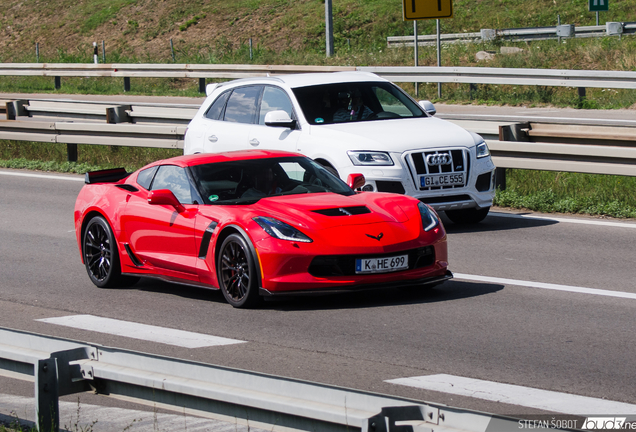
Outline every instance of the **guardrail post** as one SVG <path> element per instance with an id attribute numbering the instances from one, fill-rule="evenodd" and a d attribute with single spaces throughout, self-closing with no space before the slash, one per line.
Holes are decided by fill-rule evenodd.
<path id="1" fill-rule="evenodd" d="M 528 123 L 515 123 L 517 124 L 505 125 L 499 125 L 499 141 L 516 141 L 527 142 L 529 141 L 526 130 L 530 127 Z M 502 190 L 506 190 L 506 172 L 505 168 L 496 168 L 495 177 L 495 183 L 496 189 Z"/>
<path id="2" fill-rule="evenodd" d="M 30 105 L 28 100 L 18 100 L 14 101 L 10 101 L 6 103 L 6 120 L 16 120 L 16 117 L 21 116 L 28 116 L 27 110 L 23 107 Z"/>
<path id="3" fill-rule="evenodd" d="M 206 93 L 206 79 L 204 78 L 199 78 L 199 93 Z"/>
<path id="4" fill-rule="evenodd" d="M 130 77 L 124 77 L 124 91 L 126 92 L 130 91 L 131 88 L 130 83 Z"/>
<path id="5" fill-rule="evenodd" d="M 584 87 L 578 87 L 579 104 L 585 100 L 586 96 L 586 88 Z"/>
<path id="6" fill-rule="evenodd" d="M 61 87 L 61 77 L 57 76 L 55 77 L 54 78 L 54 85 L 56 90 L 59 90 Z"/>
<path id="7" fill-rule="evenodd" d="M 78 158 L 78 151 L 77 144 L 67 144 L 67 158 L 68 162 L 77 162 Z"/>
<path id="8" fill-rule="evenodd" d="M 6 119 L 9 120 L 16 120 L 16 110 L 13 102 L 11 101 L 6 103 L 6 111 L 5 109 L 6 115 Z"/>
<path id="9" fill-rule="evenodd" d="M 111 124 L 120 123 L 127 123 L 131 122 L 131 119 L 127 112 L 133 108 L 129 105 L 121 105 L 114 107 L 110 107 L 106 109 L 106 119 L 107 123 Z"/>
<path id="10" fill-rule="evenodd" d="M 59 405 L 58 382 L 57 359 L 53 358 L 40 360 L 34 365 L 35 371 L 35 395 L 36 403 L 35 412 L 38 431 L 43 432 L 59 432 Z"/>

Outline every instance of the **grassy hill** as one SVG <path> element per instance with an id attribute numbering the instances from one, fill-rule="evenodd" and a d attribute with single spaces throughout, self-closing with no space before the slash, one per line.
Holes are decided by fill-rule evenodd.
<path id="1" fill-rule="evenodd" d="M 40 60 L 90 61 L 92 57 L 92 42 L 105 40 L 108 62 L 127 60 L 161 62 L 172 61 L 169 42 L 172 38 L 178 61 L 219 62 L 224 59 L 244 57 L 247 40 L 252 37 L 258 62 L 324 62 L 324 0 L 237 0 L 233 1 L 173 0 L 0 0 L 0 62 L 35 62 L 35 43 L 40 44 Z M 394 64 L 400 60 L 408 63 L 411 57 L 386 54 L 386 36 L 413 34 L 413 24 L 402 20 L 402 2 L 398 0 L 333 0 L 336 57 L 331 62 L 342 63 Z M 482 28 L 512 28 L 556 25 L 559 14 L 562 23 L 581 25 L 595 25 L 595 14 L 587 11 L 587 0 L 454 0 L 455 18 L 442 20 L 442 32 L 449 33 L 478 31 Z M 636 20 L 636 0 L 612 0 L 609 12 L 601 12 L 601 22 Z M 614 69 L 632 69 L 636 64 L 632 58 L 619 60 L 611 56 L 606 60 L 592 57 L 581 60 L 580 66 L 601 66 Z M 435 33 L 435 20 L 420 21 L 420 34 Z M 446 64 L 470 60 L 449 56 Z M 422 59 L 435 61 L 425 51 Z M 571 58 L 554 62 L 573 62 Z M 370 56 L 360 56 L 364 52 Z"/>

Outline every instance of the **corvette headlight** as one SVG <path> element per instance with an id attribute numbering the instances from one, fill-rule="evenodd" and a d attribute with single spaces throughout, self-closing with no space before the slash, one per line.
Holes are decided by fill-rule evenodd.
<path id="1" fill-rule="evenodd" d="M 357 166 L 390 166 L 394 165 L 394 164 L 390 156 L 387 152 L 367 151 L 348 151 L 347 153 L 353 164 Z"/>
<path id="2" fill-rule="evenodd" d="M 418 209 L 419 209 L 423 225 L 423 229 L 427 232 L 429 231 L 439 224 L 439 220 L 435 212 L 430 209 L 426 204 L 420 202 L 418 205 Z"/>
<path id="3" fill-rule="evenodd" d="M 266 233 L 275 238 L 283 240 L 302 242 L 311 243 L 313 240 L 295 228 L 285 223 L 270 217 L 256 217 L 252 219 L 261 226 Z"/>
<path id="4" fill-rule="evenodd" d="M 486 143 L 483 141 L 481 143 L 477 144 L 476 149 L 476 155 L 478 159 L 481 158 L 485 157 L 490 156 L 490 152 L 488 147 Z"/>

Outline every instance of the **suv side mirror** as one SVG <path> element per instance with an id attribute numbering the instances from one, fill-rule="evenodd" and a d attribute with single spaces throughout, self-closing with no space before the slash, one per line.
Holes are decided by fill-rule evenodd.
<path id="1" fill-rule="evenodd" d="M 180 213 L 185 211 L 185 207 L 181 204 L 173 193 L 173 192 L 168 189 L 160 189 L 158 190 L 150 191 L 147 200 L 150 205 L 169 205 L 174 207 L 176 211 Z"/>
<path id="2" fill-rule="evenodd" d="M 427 100 L 420 100 L 419 103 L 420 105 L 428 115 L 433 116 L 436 114 L 436 110 L 432 102 L 431 102 Z"/>
<path id="3" fill-rule="evenodd" d="M 283 110 L 275 110 L 267 113 L 264 120 L 265 125 L 275 127 L 282 127 L 294 129 L 296 126 L 296 120 L 291 119 L 287 112 Z"/>

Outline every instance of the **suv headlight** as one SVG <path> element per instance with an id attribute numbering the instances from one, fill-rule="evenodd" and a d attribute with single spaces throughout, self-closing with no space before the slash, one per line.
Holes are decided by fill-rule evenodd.
<path id="1" fill-rule="evenodd" d="M 477 144 L 476 147 L 476 156 L 478 159 L 490 156 L 490 152 L 488 147 L 486 143 L 483 141 L 482 142 Z"/>
<path id="2" fill-rule="evenodd" d="M 268 217 L 256 217 L 252 219 L 261 226 L 266 233 L 275 238 L 283 240 L 302 242 L 311 243 L 313 240 L 295 228 L 274 218 Z"/>
<path id="3" fill-rule="evenodd" d="M 418 205 L 418 209 L 419 209 L 423 225 L 424 231 L 428 232 L 439 224 L 439 220 L 435 212 L 428 206 L 421 202 Z"/>
<path id="4" fill-rule="evenodd" d="M 348 151 L 347 153 L 353 164 L 357 166 L 390 166 L 394 165 L 394 164 L 390 156 L 387 152 L 371 151 Z"/>

